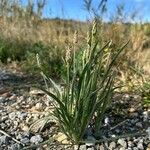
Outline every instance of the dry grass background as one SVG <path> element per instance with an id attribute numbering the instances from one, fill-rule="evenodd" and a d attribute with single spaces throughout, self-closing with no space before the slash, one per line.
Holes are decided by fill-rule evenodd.
<path id="1" fill-rule="evenodd" d="M 62 61 L 62 57 L 64 54 L 66 45 L 72 41 L 75 31 L 78 31 L 78 43 L 77 45 L 78 49 L 81 49 L 86 41 L 86 34 L 90 27 L 90 22 L 84 22 L 69 20 L 63 20 L 58 18 L 52 19 L 42 19 L 39 13 L 44 7 L 40 7 L 35 13 L 32 9 L 34 4 L 28 3 L 25 9 L 17 3 L 11 7 L 11 13 L 3 8 L 8 7 L 8 2 L 5 7 L 1 7 L 0 12 L 1 17 L 0 18 L 0 40 L 5 42 L 0 45 L 1 49 L 5 47 L 4 51 L 11 49 L 6 53 L 10 53 L 5 59 L 14 54 L 18 56 L 11 58 L 14 61 L 20 55 L 26 55 L 26 51 L 31 52 L 27 49 L 34 49 L 34 44 L 39 42 L 43 45 L 49 46 L 53 45 L 51 49 L 47 49 L 50 59 L 56 57 L 53 63 L 51 61 L 50 65 L 57 70 L 62 68 L 60 68 L 53 64 L 58 62 L 56 61 Z M 150 40 L 150 24 L 143 24 L 137 23 L 133 24 L 116 21 L 108 23 L 100 22 L 99 23 L 99 37 L 98 37 L 102 44 L 111 39 L 113 43 L 113 45 L 116 49 L 124 43 L 129 40 L 131 40 L 123 54 L 120 58 L 120 62 L 122 65 L 120 69 L 120 73 L 123 81 L 127 79 L 131 80 L 132 76 L 128 68 L 130 65 L 137 69 L 144 72 L 144 76 L 146 77 L 150 75 Z M 35 61 L 30 61 L 34 55 L 31 55 L 31 57 L 23 58 L 23 61 L 28 60 L 26 66 L 34 66 Z M 3 6 L 1 1 L 0 6 Z M 59 49 L 59 51 L 54 49 Z M 7 48 L 7 44 L 9 45 Z"/>

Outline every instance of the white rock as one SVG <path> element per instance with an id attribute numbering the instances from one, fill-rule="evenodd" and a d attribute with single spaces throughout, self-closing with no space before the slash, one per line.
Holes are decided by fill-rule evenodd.
<path id="1" fill-rule="evenodd" d="M 126 148 L 127 146 L 127 144 L 125 140 L 123 139 L 119 139 L 118 142 L 122 147 Z"/>
<path id="2" fill-rule="evenodd" d="M 144 111 L 143 114 L 143 121 L 147 121 L 148 119 L 148 111 Z"/>
<path id="3" fill-rule="evenodd" d="M 110 149 L 114 149 L 116 147 L 116 143 L 115 142 L 111 142 L 109 146 Z"/>
<path id="4" fill-rule="evenodd" d="M 25 144 L 29 143 L 31 141 L 27 138 L 22 138 L 20 141 Z"/>
<path id="5" fill-rule="evenodd" d="M 41 135 L 35 135 L 37 136 L 32 136 L 30 140 L 31 143 L 33 143 L 37 144 L 43 141 L 43 137 L 42 139 Z"/>
<path id="6" fill-rule="evenodd" d="M 102 145 L 100 145 L 99 148 L 99 150 L 105 150 L 104 146 Z"/>
<path id="7" fill-rule="evenodd" d="M 132 141 L 128 141 L 128 147 L 134 147 L 134 145 Z"/>
<path id="8" fill-rule="evenodd" d="M 4 136 L 0 136 L 0 145 L 5 144 L 7 144 L 9 139 L 8 138 L 7 136 L 3 135 Z"/>
<path id="9" fill-rule="evenodd" d="M 45 93 L 43 91 L 34 89 L 30 91 L 30 94 L 33 95 L 44 95 Z"/>
<path id="10" fill-rule="evenodd" d="M 35 106 L 36 110 L 42 110 L 43 104 L 41 103 L 37 103 Z"/>
<path id="11" fill-rule="evenodd" d="M 141 122 L 137 122 L 136 125 L 137 127 L 142 128 L 143 128 L 143 126 Z"/>
<path id="12" fill-rule="evenodd" d="M 13 112 L 9 114 L 9 117 L 12 121 L 13 120 L 16 118 L 16 114 L 17 113 Z"/>
<path id="13" fill-rule="evenodd" d="M 144 148 L 143 143 L 139 142 L 137 145 L 137 149 L 138 148 L 141 150 L 145 149 Z"/>

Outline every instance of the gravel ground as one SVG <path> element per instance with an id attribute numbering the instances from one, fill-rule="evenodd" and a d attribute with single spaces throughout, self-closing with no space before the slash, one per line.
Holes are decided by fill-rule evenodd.
<path id="1" fill-rule="evenodd" d="M 67 145 L 62 145 L 56 141 L 52 141 L 48 144 L 44 142 L 55 135 L 58 135 L 59 130 L 55 123 L 52 117 L 45 128 L 39 130 L 39 124 L 30 130 L 30 126 L 37 120 L 44 117 L 49 115 L 49 111 L 53 110 L 51 103 L 46 95 L 40 91 L 34 89 L 30 86 L 30 82 L 21 74 L 12 74 L 11 72 L 0 70 L 0 150 L 20 150 L 25 147 L 33 145 L 37 145 L 43 142 L 43 146 L 40 146 L 29 148 L 35 150 L 57 150 L 74 149 Z M 110 138 L 122 135 L 145 131 L 150 125 L 150 113 L 148 108 L 143 108 L 139 102 L 141 97 L 135 94 L 117 94 L 114 98 L 113 103 L 110 109 L 106 113 L 106 117 L 104 121 L 104 125 L 101 131 L 102 138 Z M 150 141 L 147 136 L 138 135 L 140 136 L 134 137 L 120 138 L 114 141 L 101 142 L 100 144 L 96 144 L 95 149 L 99 150 L 150 150 Z M 83 150 L 90 149 L 94 149 L 93 147 L 88 147 L 87 145 L 83 145 L 79 148 Z M 25 84 L 27 88 L 21 88 Z"/>

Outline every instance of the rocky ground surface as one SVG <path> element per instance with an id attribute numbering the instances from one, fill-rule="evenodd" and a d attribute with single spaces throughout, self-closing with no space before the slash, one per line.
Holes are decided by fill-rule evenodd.
<path id="1" fill-rule="evenodd" d="M 46 95 L 40 91 L 35 89 L 31 86 L 34 80 L 34 84 L 36 84 L 37 80 L 33 78 L 29 80 L 30 79 L 22 74 L 18 74 L 3 70 L 0 70 L 0 150 L 16 150 L 27 149 L 44 150 L 57 150 L 74 149 L 67 145 L 61 145 L 58 141 L 63 141 L 64 135 L 60 133 L 58 127 L 57 127 L 53 118 L 50 118 L 45 127 L 42 127 L 43 122 L 42 117 L 49 116 L 49 112 L 53 110 L 51 103 Z M 149 108 L 143 108 L 139 102 L 140 102 L 141 97 L 136 94 L 116 94 L 112 105 L 106 116 L 107 116 L 104 121 L 104 126 L 101 134 L 103 138 L 110 138 L 122 135 L 140 132 L 144 131 L 150 127 Z M 139 135 L 137 136 L 124 138 L 120 138 L 114 141 L 106 141 L 96 145 L 95 149 L 100 150 L 150 150 L 150 141 L 146 135 Z M 85 145 L 83 145 L 79 148 L 83 150 L 89 149 L 93 149 L 93 147 L 88 147 Z M 57 141 L 55 140 L 49 141 L 49 143 L 45 142 L 52 137 L 57 137 Z M 40 123 L 31 127 L 35 121 L 39 120 L 41 117 Z M 41 143 L 43 145 L 37 145 Z"/>

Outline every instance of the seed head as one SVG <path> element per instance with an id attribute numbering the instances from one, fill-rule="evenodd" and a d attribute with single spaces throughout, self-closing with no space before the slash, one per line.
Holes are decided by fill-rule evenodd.
<path id="1" fill-rule="evenodd" d="M 70 62 L 69 61 L 71 58 L 71 47 L 69 46 L 67 46 L 66 53 L 66 57 L 65 58 L 66 62 Z"/>

